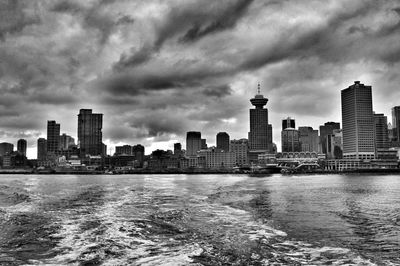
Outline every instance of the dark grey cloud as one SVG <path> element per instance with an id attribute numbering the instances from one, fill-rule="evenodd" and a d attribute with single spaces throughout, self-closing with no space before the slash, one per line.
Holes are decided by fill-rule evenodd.
<path id="1" fill-rule="evenodd" d="M 232 91 L 231 87 L 227 84 L 223 84 L 225 85 L 216 86 L 212 86 L 205 89 L 201 92 L 206 96 L 210 96 L 220 98 L 226 96 L 231 95 L 233 91 Z"/>

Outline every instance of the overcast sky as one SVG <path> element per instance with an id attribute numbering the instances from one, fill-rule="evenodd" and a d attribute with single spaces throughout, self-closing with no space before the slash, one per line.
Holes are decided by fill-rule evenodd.
<path id="1" fill-rule="evenodd" d="M 391 106 L 400 105 L 400 2 L 385 0 L 282 1 L 210 0 L 127 1 L 119 0 L 68 1 L 0 0 L 0 140 L 15 143 L 20 137 L 28 140 L 28 156 L 36 159 L 36 142 L 38 137 L 46 137 L 47 120 L 55 120 L 61 124 L 61 132 L 77 137 L 77 113 L 80 108 L 91 108 L 96 112 L 104 114 L 103 138 L 105 143 L 114 150 L 115 145 L 140 143 L 146 147 L 146 154 L 155 148 L 172 149 L 174 141 L 185 143 L 186 131 L 200 131 L 210 145 L 215 145 L 215 135 L 220 131 L 227 131 L 232 138 L 248 138 L 250 98 L 255 95 L 258 81 L 264 94 L 268 99 L 269 118 L 274 130 L 274 141 L 280 150 L 281 120 L 288 116 L 295 118 L 297 126 L 310 126 L 317 128 L 326 121 L 341 121 L 340 91 L 358 80 L 373 87 L 373 102 L 375 111 L 390 116 Z"/>

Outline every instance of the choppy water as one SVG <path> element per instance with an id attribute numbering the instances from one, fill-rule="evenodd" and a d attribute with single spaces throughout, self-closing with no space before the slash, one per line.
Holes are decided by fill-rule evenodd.
<path id="1" fill-rule="evenodd" d="M 380 175 L 354 175 L 270 176 L 262 178 L 254 178 L 243 175 L 176 175 L 66 176 L 2 175 L 0 179 L 0 265 L 328 265 L 400 265 L 400 176 Z"/>

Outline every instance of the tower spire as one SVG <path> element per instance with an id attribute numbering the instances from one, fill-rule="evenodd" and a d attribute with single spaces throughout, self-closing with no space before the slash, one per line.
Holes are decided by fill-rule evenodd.
<path id="1" fill-rule="evenodd" d="M 257 92 L 258 96 L 260 93 L 260 83 L 258 83 Z"/>

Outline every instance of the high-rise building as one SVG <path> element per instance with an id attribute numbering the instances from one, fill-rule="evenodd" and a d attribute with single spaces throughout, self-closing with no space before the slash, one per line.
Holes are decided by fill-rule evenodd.
<path id="1" fill-rule="evenodd" d="M 347 88 L 341 91 L 342 116 L 343 130 L 343 159 L 371 159 L 375 158 L 375 148 L 374 119 L 372 103 L 372 90 L 371 86 L 366 86 L 358 81 L 355 81 L 355 83 Z"/>
<path id="2" fill-rule="evenodd" d="M 67 150 L 74 146 L 75 146 L 75 139 L 72 137 L 64 133 L 60 136 L 60 149 L 63 150 Z"/>
<path id="3" fill-rule="evenodd" d="M 324 153 L 322 154 L 327 154 L 327 143 L 326 136 L 328 135 L 332 135 L 334 131 L 335 130 L 339 130 L 340 128 L 340 123 L 334 122 L 326 122 L 325 124 L 320 126 L 319 128 L 320 134 L 320 143 L 321 147 L 320 152 Z"/>
<path id="4" fill-rule="evenodd" d="M 293 119 L 289 117 L 286 117 L 288 118 L 282 120 L 282 130 L 286 129 L 287 128 L 295 128 L 295 119 Z"/>
<path id="5" fill-rule="evenodd" d="M 4 142 L 2 143 L 0 143 L 0 156 L 3 156 L 7 154 L 11 154 L 12 153 L 14 149 L 14 145 L 10 143 Z"/>
<path id="6" fill-rule="evenodd" d="M 78 115 L 78 140 L 80 151 L 81 158 L 87 155 L 103 155 L 104 151 L 103 152 L 104 146 L 102 142 L 102 130 L 103 114 L 97 113 L 92 113 L 92 109 L 80 109 L 80 113 Z"/>
<path id="7" fill-rule="evenodd" d="M 206 139 L 201 139 L 201 149 L 207 149 L 208 148 L 207 141 Z"/>
<path id="8" fill-rule="evenodd" d="M 182 154 L 182 147 L 181 143 L 174 143 L 174 154 L 176 157 L 180 157 Z"/>
<path id="9" fill-rule="evenodd" d="M 21 154 L 25 156 L 26 156 L 27 146 L 27 141 L 24 139 L 19 139 L 17 143 L 17 151 Z"/>
<path id="10" fill-rule="evenodd" d="M 138 161 L 139 165 L 142 167 L 143 165 L 145 153 L 145 149 L 143 145 L 137 144 L 132 147 L 132 155 L 136 156 L 135 157 L 135 160 Z"/>
<path id="11" fill-rule="evenodd" d="M 396 106 L 392 108 L 392 118 L 393 136 L 393 140 L 399 142 L 400 142 L 400 106 Z"/>
<path id="12" fill-rule="evenodd" d="M 125 145 L 121 146 L 116 146 L 115 150 L 115 154 L 118 155 L 132 155 L 132 146 L 130 145 Z"/>
<path id="13" fill-rule="evenodd" d="M 201 134 L 200 132 L 190 131 L 191 132 L 187 132 L 186 143 L 186 155 L 188 156 L 192 156 L 197 155 L 197 153 L 201 148 Z"/>
<path id="14" fill-rule="evenodd" d="M 282 152 L 299 152 L 301 151 L 300 140 L 299 142 L 300 135 L 299 131 L 293 128 L 288 127 L 283 130 L 282 129 L 281 136 Z"/>
<path id="15" fill-rule="evenodd" d="M 47 140 L 44 138 L 39 138 L 37 142 L 37 160 L 40 161 L 45 161 L 47 157 Z"/>
<path id="16" fill-rule="evenodd" d="M 230 151 L 235 154 L 236 160 L 236 164 L 239 166 L 243 166 L 248 165 L 248 140 L 246 139 L 242 139 L 238 140 L 231 140 L 230 143 Z"/>
<path id="17" fill-rule="evenodd" d="M 298 129 L 299 133 L 299 139 L 301 147 L 301 151 L 304 152 L 314 152 L 318 153 L 319 151 L 319 141 L 318 130 L 314 130 L 312 127 L 308 127 L 307 126 L 303 127 L 299 127 Z"/>
<path id="18" fill-rule="evenodd" d="M 330 134 L 326 135 L 326 158 L 329 159 L 342 159 L 343 155 L 342 131 L 341 129 L 335 129 L 332 134 Z"/>
<path id="19" fill-rule="evenodd" d="M 390 144 L 389 139 L 388 128 L 387 121 L 387 117 L 383 114 L 374 114 L 375 135 L 376 151 L 381 150 L 385 150 L 389 149 Z"/>
<path id="20" fill-rule="evenodd" d="M 258 155 L 262 153 L 269 152 L 273 144 L 268 142 L 273 138 L 267 135 L 269 134 L 268 126 L 268 109 L 263 107 L 268 103 L 268 99 L 263 96 L 260 92 L 260 84 L 258 84 L 258 88 L 257 93 L 254 98 L 250 99 L 251 104 L 256 107 L 254 109 L 250 109 L 250 130 L 248 134 L 249 150 L 249 161 L 253 162 L 258 161 Z"/>
<path id="21" fill-rule="evenodd" d="M 58 151 L 59 150 L 60 136 L 60 124 L 56 123 L 57 122 L 53 120 L 51 121 L 47 121 L 47 152 L 50 153 L 54 153 Z"/>
<path id="22" fill-rule="evenodd" d="M 225 151 L 229 151 L 230 139 L 230 137 L 228 133 L 224 132 L 219 132 L 216 136 L 216 145 L 217 149 Z"/>

